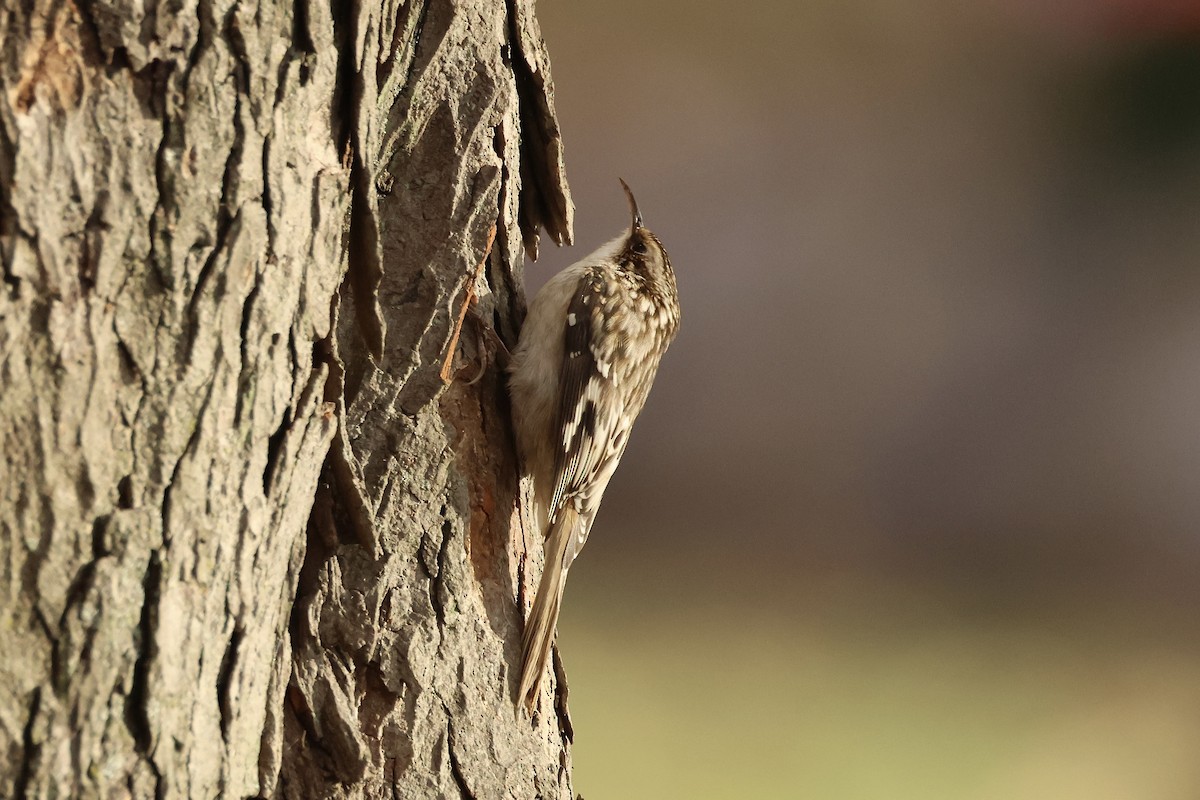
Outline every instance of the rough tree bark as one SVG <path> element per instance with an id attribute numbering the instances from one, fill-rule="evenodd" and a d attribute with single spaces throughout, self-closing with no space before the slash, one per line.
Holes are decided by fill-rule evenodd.
<path id="1" fill-rule="evenodd" d="M 536 250 L 538 229 L 568 241 L 572 219 L 545 51 L 529 0 L 484 1 L 20 0 L 0 5 L 0 425 L 5 463 L 0 492 L 0 797 L 570 797 L 570 725 L 560 680 L 532 721 L 513 712 L 522 607 L 536 577 L 541 549 L 522 531 L 508 411 L 496 359 L 482 360 L 469 324 L 457 363 L 466 375 L 486 366 L 481 382 L 443 384 L 437 374 L 459 309 L 494 224 L 497 237 L 476 287 L 481 315 L 511 344 L 522 314 L 521 249 Z"/>

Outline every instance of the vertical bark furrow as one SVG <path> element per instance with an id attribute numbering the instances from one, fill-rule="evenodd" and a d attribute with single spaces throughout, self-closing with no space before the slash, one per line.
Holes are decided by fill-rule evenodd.
<path id="1" fill-rule="evenodd" d="M 539 229 L 544 229 L 556 244 L 572 244 L 574 208 L 567 189 L 562 138 L 554 108 L 554 90 L 549 74 L 549 60 L 531 4 L 520 0 L 507 0 L 512 69 L 516 84 L 519 106 L 522 183 L 520 227 L 525 247 L 533 259 L 537 259 Z"/>
<path id="2" fill-rule="evenodd" d="M 142 585 L 142 605 L 138 616 L 131 684 L 124 705 L 124 717 L 138 752 L 144 757 L 149 758 L 152 745 L 153 725 L 148 715 L 149 666 L 154 656 L 157 604 L 161 590 L 162 570 L 159 553 L 156 549 L 150 555 Z"/>
<path id="3" fill-rule="evenodd" d="M 364 129 L 364 105 L 373 94 L 374 87 L 367 84 L 366 74 L 362 69 L 361 51 L 366 26 L 370 24 L 371 10 L 365 2 L 349 2 L 339 20 L 345 30 L 341 34 L 342 123 L 345 127 L 347 140 L 345 153 L 350 165 L 350 185 L 353 192 L 348 240 L 348 291 L 345 296 L 353 300 L 351 319 L 357 323 L 357 331 L 366 353 L 377 359 L 382 355 L 385 322 L 378 301 L 379 282 L 383 273 L 378 238 L 378 217 L 374 199 L 375 173 L 369 131 Z"/>

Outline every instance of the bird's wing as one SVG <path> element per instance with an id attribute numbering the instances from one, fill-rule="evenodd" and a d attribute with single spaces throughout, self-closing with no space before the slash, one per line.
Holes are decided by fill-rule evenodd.
<path id="1" fill-rule="evenodd" d="M 569 305 L 565 334 L 557 431 L 558 435 L 554 491 L 549 510 L 552 524 L 567 503 L 574 503 L 586 522 L 579 535 L 584 540 L 603 492 L 624 448 L 628 424 L 620 405 L 619 394 L 613 384 L 612 354 L 605 349 L 613 345 L 612 337 L 605 335 L 602 309 L 604 280 L 597 272 L 590 272 L 583 276 Z M 572 550 L 577 551 L 583 544 L 582 539 Z"/>

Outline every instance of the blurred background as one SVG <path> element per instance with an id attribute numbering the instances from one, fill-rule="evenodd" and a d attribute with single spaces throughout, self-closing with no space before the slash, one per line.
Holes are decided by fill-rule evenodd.
<path id="1" fill-rule="evenodd" d="M 537 8 L 551 55 L 577 215 L 577 248 L 549 252 L 526 270 L 532 287 L 614 235 L 629 219 L 617 177 L 625 177 L 676 264 L 685 319 L 568 589 L 558 640 L 571 680 L 577 790 L 588 800 L 743 797 L 957 800 L 1196 800 L 1200 792 L 1200 4 L 1197 0 L 827 0 L 754 3 L 541 0 Z"/>

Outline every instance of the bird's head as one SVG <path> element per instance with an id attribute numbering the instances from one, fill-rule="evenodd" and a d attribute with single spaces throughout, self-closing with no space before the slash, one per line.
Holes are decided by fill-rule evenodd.
<path id="1" fill-rule="evenodd" d="M 624 180 L 619 180 L 626 194 L 631 209 L 631 223 L 629 231 L 618 240 L 614 258 L 622 268 L 644 279 L 664 295 L 675 296 L 675 277 L 669 256 L 659 239 L 645 226 L 634 195 Z"/>

